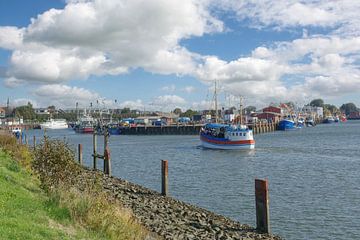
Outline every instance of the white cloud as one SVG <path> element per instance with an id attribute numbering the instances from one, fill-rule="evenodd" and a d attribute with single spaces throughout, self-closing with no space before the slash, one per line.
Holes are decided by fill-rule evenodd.
<path id="1" fill-rule="evenodd" d="M 190 94 L 191 93 L 195 92 L 196 90 L 196 88 L 192 86 L 186 86 L 181 90 L 183 91 Z"/>
<path id="2" fill-rule="evenodd" d="M 54 105 L 60 108 L 65 107 L 71 107 L 71 106 L 75 107 L 77 101 L 79 106 L 86 107 L 90 106 L 91 101 L 95 105 L 96 101 L 101 98 L 98 93 L 90 91 L 86 89 L 82 88 L 68 86 L 66 85 L 55 84 L 53 85 L 43 85 L 39 87 L 34 91 L 33 90 L 33 95 L 37 98 L 39 103 L 47 106 Z"/>
<path id="3" fill-rule="evenodd" d="M 23 29 L 18 29 L 17 27 L 5 26 L 6 27 L 0 26 L 0 48 L 8 49 L 11 50 L 16 49 L 22 45 L 23 31 Z"/>
<path id="4" fill-rule="evenodd" d="M 127 72 L 129 68 L 142 68 L 151 72 L 165 74 L 188 74 L 194 71 L 198 56 L 178 44 L 181 40 L 223 30 L 223 23 L 212 16 L 207 9 L 206 1 L 187 0 L 183 1 L 151 0 L 135 0 L 131 1 L 121 0 L 91 0 L 87 1 L 68 1 L 64 9 L 51 9 L 31 19 L 31 23 L 28 27 L 21 29 L 14 27 L 0 27 L 0 47 L 14 50 L 10 61 L 9 76 L 21 80 L 54 83 L 58 83 L 73 79 L 86 78 L 91 75 L 118 74 Z"/>
<path id="5" fill-rule="evenodd" d="M 153 99 L 152 103 L 150 103 L 150 105 L 158 109 L 167 110 L 169 111 L 176 107 L 182 107 L 187 102 L 182 97 L 175 95 L 162 95 L 164 96 L 159 96 Z"/>
<path id="6" fill-rule="evenodd" d="M 171 93 L 175 91 L 176 90 L 176 86 L 174 84 L 170 84 L 172 85 L 165 86 L 161 88 L 161 90 L 167 92 Z"/>
<path id="7" fill-rule="evenodd" d="M 4 85 L 9 88 L 15 88 L 23 85 L 26 83 L 22 80 L 20 80 L 12 77 L 10 78 L 6 78 L 4 81 Z"/>
<path id="8" fill-rule="evenodd" d="M 206 57 L 204 64 L 200 66 L 197 72 L 197 76 L 204 81 L 211 81 L 218 80 L 222 82 L 227 82 L 260 81 L 274 81 L 278 80 L 279 76 L 283 73 L 287 71 L 287 67 L 280 64 L 276 62 L 271 60 L 254 58 L 250 57 L 246 58 L 240 58 L 237 60 L 228 62 L 221 60 L 216 57 Z"/>
<path id="9" fill-rule="evenodd" d="M 30 102 L 32 105 L 32 106 L 36 108 L 40 106 L 38 104 L 35 100 L 27 98 L 18 98 L 16 99 L 11 99 L 10 102 L 10 106 L 13 107 L 25 106 L 26 105 Z"/>
<path id="10" fill-rule="evenodd" d="M 332 33 L 344 36 L 355 35 L 359 35 L 360 25 L 359 26 L 360 21 L 358 13 L 360 8 L 360 1 L 345 0 L 339 1 L 316 0 L 310 1 L 288 0 L 280 0 L 276 1 L 268 0 L 255 0 L 250 2 L 243 0 L 223 0 L 220 4 L 214 1 L 214 5 L 219 5 L 225 10 L 234 12 L 239 20 L 249 20 L 252 26 L 256 28 L 260 28 L 271 27 L 279 30 L 292 27 L 305 27 L 309 26 L 327 28 L 333 31 Z"/>
<path id="11" fill-rule="evenodd" d="M 119 104 L 119 107 L 122 108 L 129 108 L 133 110 L 142 110 L 144 107 L 144 102 L 143 104 L 142 100 L 138 99 L 134 101 L 130 100 L 125 101 Z"/>

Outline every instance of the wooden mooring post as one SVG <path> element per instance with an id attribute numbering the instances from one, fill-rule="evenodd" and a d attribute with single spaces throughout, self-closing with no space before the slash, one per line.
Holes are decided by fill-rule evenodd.
<path id="1" fill-rule="evenodd" d="M 269 203 L 268 184 L 268 180 L 255 179 L 255 190 L 256 212 L 256 219 L 257 229 L 259 232 L 266 233 L 270 233 L 270 228 L 269 207 Z"/>
<path id="2" fill-rule="evenodd" d="M 93 138 L 93 169 L 96 170 L 97 168 L 97 149 L 96 151 L 97 147 L 97 136 L 95 131 L 94 129 Z"/>
<path id="3" fill-rule="evenodd" d="M 111 165 L 110 152 L 108 147 L 106 147 L 104 151 L 104 174 L 108 174 L 107 175 L 111 176 Z"/>
<path id="4" fill-rule="evenodd" d="M 78 161 L 80 165 L 83 165 L 83 149 L 82 144 L 78 144 Z"/>
<path id="5" fill-rule="evenodd" d="M 25 134 L 25 143 L 27 147 L 28 145 L 28 141 L 27 134 Z"/>
<path id="6" fill-rule="evenodd" d="M 103 159 L 104 173 L 110 176 L 111 176 L 111 168 L 110 155 L 110 151 L 108 147 L 109 137 L 109 133 L 107 127 L 104 132 L 104 152 Z"/>
<path id="7" fill-rule="evenodd" d="M 166 196 L 168 196 L 168 161 L 166 160 L 161 160 L 161 170 L 162 180 L 161 191 L 161 195 Z"/>

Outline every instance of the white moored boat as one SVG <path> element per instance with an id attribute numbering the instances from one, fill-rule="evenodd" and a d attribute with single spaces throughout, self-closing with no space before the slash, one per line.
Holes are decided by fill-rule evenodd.
<path id="1" fill-rule="evenodd" d="M 68 125 L 65 119 L 50 119 L 44 123 L 40 124 L 41 129 L 64 129 L 68 128 Z"/>
<path id="2" fill-rule="evenodd" d="M 203 147 L 207 148 L 216 149 L 255 149 L 255 141 L 253 137 L 253 133 L 250 129 L 243 125 L 232 125 L 211 123 L 205 125 L 200 132 L 200 139 Z"/>

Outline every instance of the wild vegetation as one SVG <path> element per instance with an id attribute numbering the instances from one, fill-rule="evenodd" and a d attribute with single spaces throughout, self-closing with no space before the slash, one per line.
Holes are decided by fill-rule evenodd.
<path id="1" fill-rule="evenodd" d="M 36 147 L 35 151 L 30 152 L 26 146 L 16 144 L 15 138 L 0 135 L 0 201 L 2 213 L 0 219 L 0 235 L 6 239 L 145 239 L 148 233 L 142 226 L 137 223 L 128 210 L 123 208 L 121 204 L 101 190 L 101 185 L 98 179 L 83 179 L 82 174 L 83 170 L 74 160 L 74 154 L 68 145 L 61 141 L 46 139 Z M 80 180 L 83 184 L 78 184 Z"/>

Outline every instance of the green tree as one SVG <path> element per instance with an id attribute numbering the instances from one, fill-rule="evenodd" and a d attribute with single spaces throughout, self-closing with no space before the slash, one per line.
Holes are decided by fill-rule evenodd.
<path id="1" fill-rule="evenodd" d="M 244 109 L 245 111 L 245 113 L 249 113 L 254 112 L 256 111 L 256 107 L 254 106 L 248 106 Z"/>
<path id="2" fill-rule="evenodd" d="M 328 109 L 328 112 L 332 115 L 336 114 L 340 114 L 340 110 L 334 105 L 328 104 L 324 104 L 324 113 L 326 109 L 327 111 Z"/>
<path id="3" fill-rule="evenodd" d="M 358 109 L 354 103 L 345 103 L 347 104 L 342 104 L 342 107 L 341 105 L 340 109 L 343 113 L 344 111 L 346 115 L 348 115 L 352 112 L 354 112 L 358 110 Z"/>
<path id="4" fill-rule="evenodd" d="M 321 99 L 315 99 L 310 102 L 310 106 L 317 107 L 324 107 L 324 101 Z"/>
<path id="5" fill-rule="evenodd" d="M 178 114 L 178 115 L 182 114 L 182 110 L 179 108 L 175 108 L 173 111 L 174 114 Z"/>
<path id="6" fill-rule="evenodd" d="M 124 108 L 121 110 L 121 114 L 130 114 L 131 113 L 130 108 Z"/>
<path id="7" fill-rule="evenodd" d="M 180 117 L 189 117 L 190 118 L 194 115 L 198 114 L 198 112 L 191 109 L 188 109 L 187 111 L 181 114 L 180 113 Z"/>
<path id="8" fill-rule="evenodd" d="M 15 108 L 15 116 L 20 118 L 21 117 L 25 120 L 32 120 L 36 119 L 36 115 L 32 105 L 29 101 L 28 104 L 23 106 L 18 106 L 20 107 Z"/>

